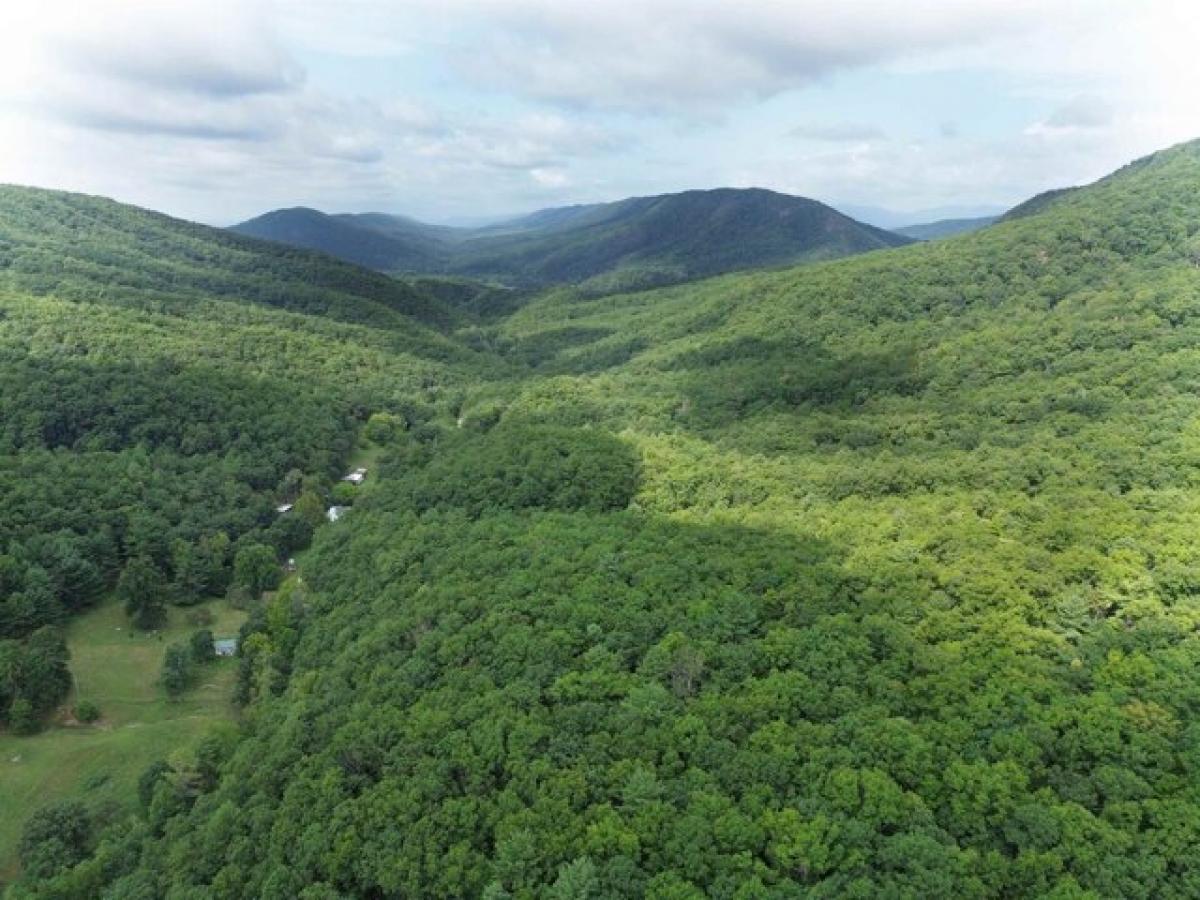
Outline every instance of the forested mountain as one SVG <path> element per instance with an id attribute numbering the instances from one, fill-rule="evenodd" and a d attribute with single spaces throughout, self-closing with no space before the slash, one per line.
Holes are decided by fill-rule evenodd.
<path id="1" fill-rule="evenodd" d="M 967 233 L 978 230 L 992 224 L 997 220 L 998 216 L 985 216 L 976 218 L 943 219 L 931 222 L 905 226 L 892 229 L 898 234 L 917 240 L 932 240 Z"/>
<path id="2" fill-rule="evenodd" d="M 161 310 L 189 308 L 198 300 L 234 300 L 346 321 L 408 330 L 414 320 L 441 329 L 458 322 L 449 309 L 380 275 L 315 254 L 264 243 L 96 197 L 0 185 L 0 270 L 6 287 L 24 292 L 113 305 L 145 305 Z"/>
<path id="3" fill-rule="evenodd" d="M 1010 221 L 1039 213 L 1059 200 L 1068 196 L 1079 188 L 1071 187 L 1052 189 L 1038 194 L 1026 200 L 1009 210 L 999 217 L 999 221 Z"/>
<path id="4" fill-rule="evenodd" d="M 23 188 L 0 187 L 0 548 L 0 727 L 30 732 L 62 698 L 70 682 L 57 626 L 108 596 L 128 572 L 144 573 L 181 605 L 224 593 L 242 551 L 269 547 L 271 559 L 306 545 L 313 523 L 277 516 L 273 507 L 306 492 L 322 496 L 344 463 L 361 421 L 374 412 L 427 420 L 438 406 L 457 402 L 444 392 L 502 365 L 443 335 L 460 317 L 432 294 L 321 255 L 273 246 L 96 198 Z M 158 608 L 137 612 L 149 626 L 158 618 Z"/>
<path id="5" fill-rule="evenodd" d="M 300 571 L 242 631 L 239 695 L 248 708 L 242 735 L 210 743 L 188 775 L 167 762 L 146 772 L 142 813 L 75 838 L 12 891 L 15 897 L 632 897 L 1193 897 L 1200 893 L 1200 677 L 1200 431 L 1200 144 L 1167 150 L 1029 215 L 960 238 L 830 263 L 598 298 L 584 291 L 554 290 L 493 325 L 462 334 L 507 356 L 391 354 L 393 334 L 248 304 L 209 301 L 225 318 L 209 325 L 189 306 L 110 305 L 80 289 L 69 299 L 6 294 L 0 333 L 34 348 L 33 364 L 90 367 L 112 358 L 174 357 L 183 372 L 154 382 L 238 395 L 239 386 L 191 373 L 177 351 L 220 355 L 252 405 L 263 381 L 285 383 L 299 423 L 279 422 L 268 470 L 246 477 L 247 531 L 268 542 L 254 491 L 269 491 L 285 466 L 326 472 L 355 410 L 387 409 L 413 423 L 388 437 L 377 484 L 344 521 L 320 529 Z M 188 473 L 187 434 L 91 449 L 89 417 L 62 458 L 82 471 L 114 454 L 135 479 L 157 452 Z M 35 459 L 57 465 L 36 395 L 20 402 Z M 203 336 L 213 327 L 238 329 L 230 351 Z M 305 389 L 270 362 L 286 356 Z"/>
<path id="6" fill-rule="evenodd" d="M 439 228 L 380 214 L 328 216 L 309 209 L 279 210 L 234 227 L 242 233 L 319 250 L 384 271 L 430 274 L 454 273 L 524 287 L 584 282 L 590 290 L 604 292 L 679 281 L 742 269 L 830 259 L 907 243 L 907 238 L 855 221 L 818 202 L 759 189 L 722 189 L 627 199 L 619 202 L 544 210 L 518 219 L 478 229 Z"/>
<path id="7" fill-rule="evenodd" d="M 479 237 L 463 245 L 456 268 L 467 274 L 546 282 L 627 281 L 635 283 L 659 280 L 667 282 L 749 268 L 829 259 L 902 244 L 905 239 L 855 221 L 816 201 L 755 189 L 721 189 L 632 199 L 610 204 L 544 212 L 512 224 L 513 233 Z"/>
<path id="8" fill-rule="evenodd" d="M 308 208 L 293 208 L 273 211 L 234 226 L 232 230 L 240 234 L 303 248 L 318 250 L 355 264 L 382 271 L 413 272 L 439 272 L 446 268 L 444 248 L 435 228 L 384 214 L 330 215 Z"/>

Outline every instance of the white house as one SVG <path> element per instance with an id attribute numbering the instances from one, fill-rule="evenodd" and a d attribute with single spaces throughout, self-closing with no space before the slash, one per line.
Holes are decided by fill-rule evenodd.
<path id="1" fill-rule="evenodd" d="M 213 647 L 215 655 L 219 657 L 231 657 L 236 655 L 237 647 L 238 643 L 236 638 L 230 638 L 228 639 L 217 639 L 213 641 Z"/>
<path id="2" fill-rule="evenodd" d="M 348 482 L 356 485 L 360 484 L 364 481 L 367 471 L 366 467 L 361 467 L 354 470 L 342 478 L 342 481 Z"/>
<path id="3" fill-rule="evenodd" d="M 327 520 L 332 523 L 337 522 L 345 513 L 348 509 L 348 507 L 335 505 L 328 508 L 326 515 Z"/>
<path id="4" fill-rule="evenodd" d="M 276 514 L 285 514 L 293 509 L 293 503 L 284 503 L 275 507 Z"/>

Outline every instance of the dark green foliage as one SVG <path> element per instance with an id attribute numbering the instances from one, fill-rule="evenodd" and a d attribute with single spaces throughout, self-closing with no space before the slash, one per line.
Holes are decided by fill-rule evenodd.
<path id="1" fill-rule="evenodd" d="M 486 322 L 494 321 L 514 312 L 530 299 L 530 293 L 494 282 L 448 276 L 407 276 L 399 273 L 396 278 L 416 291 L 428 294 L 439 302 L 460 312 L 470 319 Z M 456 334 L 461 340 L 464 336 L 462 329 Z"/>
<path id="2" fill-rule="evenodd" d="M 65 801 L 45 807 L 34 814 L 27 822 L 23 831 L 20 846 L 21 863 L 27 878 L 48 878 L 76 864 L 86 856 L 92 843 L 92 822 L 87 809 L 78 801 Z"/>
<path id="3" fill-rule="evenodd" d="M 161 624 L 165 615 L 165 600 L 166 578 L 150 559 L 144 556 L 137 556 L 128 561 L 122 571 L 116 587 L 116 594 L 135 627 L 146 631 Z"/>
<path id="4" fill-rule="evenodd" d="M 363 431 L 365 437 L 374 443 L 385 444 L 394 441 L 406 430 L 407 424 L 402 416 L 385 412 L 379 412 L 374 414 L 368 419 Z"/>
<path id="5" fill-rule="evenodd" d="M 280 557 L 285 557 L 309 545 L 315 528 L 310 524 L 314 516 L 302 517 L 298 515 L 284 515 L 278 517 L 266 531 L 265 536 Z M 322 521 L 325 516 L 322 511 Z"/>
<path id="6" fill-rule="evenodd" d="M 163 760 L 157 760 L 146 768 L 138 778 L 138 798 L 142 810 L 148 812 L 159 784 L 163 781 L 164 777 L 174 772 L 170 764 Z"/>
<path id="7" fill-rule="evenodd" d="M 65 698 L 72 684 L 68 667 L 69 654 L 61 633 L 55 627 L 43 626 L 35 631 L 24 641 L 0 640 L 0 725 L 7 724 L 20 734 L 36 730 L 40 718 L 53 709 Z"/>
<path id="8" fill-rule="evenodd" d="M 27 697 L 19 696 L 11 698 L 6 713 L 6 723 L 13 733 L 20 735 L 30 735 L 36 733 L 41 725 L 33 704 Z M 2 699 L 10 699 L 6 697 Z"/>
<path id="9" fill-rule="evenodd" d="M 96 722 L 101 716 L 101 711 L 98 705 L 93 701 L 84 698 L 76 703 L 74 711 L 75 718 L 80 722 L 86 724 L 90 724 Z"/>
<path id="10" fill-rule="evenodd" d="M 309 535 L 316 528 L 325 522 L 325 505 L 320 497 L 313 491 L 309 490 L 302 493 L 297 499 L 291 512 L 291 518 L 297 519 L 307 527 Z"/>
<path id="11" fill-rule="evenodd" d="M 271 590 L 278 584 L 282 573 L 274 552 L 270 547 L 261 544 L 253 543 L 245 546 L 238 550 L 234 563 L 234 580 L 235 584 L 246 589 L 252 597 L 256 597 L 265 591 Z"/>
<path id="12" fill-rule="evenodd" d="M 190 685 L 194 672 L 193 664 L 194 658 L 191 646 L 183 643 L 176 643 L 168 646 L 165 653 L 160 677 L 160 681 L 168 696 L 174 699 L 179 697 Z"/>
<path id="13" fill-rule="evenodd" d="M 211 630 L 202 629 L 194 632 L 189 641 L 190 654 L 193 662 L 197 664 L 207 663 L 215 658 L 214 636 Z"/>
<path id="14" fill-rule="evenodd" d="M 480 438 L 448 442 L 425 468 L 406 479 L 403 496 L 417 511 L 456 508 L 475 518 L 490 510 L 527 508 L 602 511 L 626 507 L 637 488 L 638 464 L 634 451 L 621 441 L 605 434 L 546 427 L 530 428 L 500 426 Z"/>
<path id="15" fill-rule="evenodd" d="M 204 598 L 223 594 L 228 587 L 229 571 L 230 540 L 224 531 L 203 537 L 197 544 L 177 538 L 172 545 L 172 568 L 175 574 L 175 579 L 171 587 L 172 600 L 178 605 L 190 605 Z M 306 538 L 301 544 L 308 543 Z"/>

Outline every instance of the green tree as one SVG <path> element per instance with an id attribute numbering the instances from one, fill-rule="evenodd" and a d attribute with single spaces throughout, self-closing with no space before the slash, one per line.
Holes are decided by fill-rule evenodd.
<path id="1" fill-rule="evenodd" d="M 280 569 L 273 550 L 266 545 L 254 543 L 240 548 L 235 556 L 234 569 L 234 583 L 249 591 L 253 597 L 257 597 L 266 591 L 274 589 L 279 582 L 281 575 Z"/>
<path id="2" fill-rule="evenodd" d="M 202 538 L 197 546 L 195 563 L 204 596 L 220 596 L 227 588 L 230 576 L 229 559 L 231 544 L 229 536 L 222 530 Z"/>
<path id="3" fill-rule="evenodd" d="M 77 720 L 85 724 L 89 724 L 97 721 L 101 715 L 101 711 L 98 705 L 93 701 L 89 699 L 82 699 L 76 703 L 74 713 Z"/>
<path id="4" fill-rule="evenodd" d="M 363 432 L 367 439 L 376 443 L 384 444 L 392 441 L 407 428 L 407 423 L 402 415 L 381 411 L 372 413 L 364 427 Z"/>
<path id="5" fill-rule="evenodd" d="M 168 646 L 165 653 L 160 677 L 160 681 L 169 696 L 173 699 L 178 698 L 188 687 L 191 681 L 193 671 L 191 649 L 187 644 L 176 643 Z"/>
<path id="6" fill-rule="evenodd" d="M 146 630 L 156 627 L 165 620 L 166 578 L 154 563 L 147 556 L 139 556 L 128 560 L 117 583 L 116 594 L 135 627 Z"/>
<path id="7" fill-rule="evenodd" d="M 66 697 L 71 685 L 71 676 L 68 666 L 70 655 L 63 634 L 59 629 L 49 626 L 44 626 L 33 633 L 26 641 L 22 651 L 15 693 L 29 701 L 34 715 L 41 715 L 51 710 Z"/>
<path id="8" fill-rule="evenodd" d="M 11 701 L 7 716 L 8 723 L 16 734 L 27 735 L 37 732 L 39 728 L 39 720 L 32 702 L 27 697 L 19 696 Z"/>
<path id="9" fill-rule="evenodd" d="M 581 857 L 561 867 L 557 877 L 547 893 L 550 900 L 588 900 L 599 895 L 599 886 L 595 865 L 589 857 Z"/>
<path id="10" fill-rule="evenodd" d="M 193 662 L 201 665 L 215 659 L 214 638 L 212 631 L 208 629 L 200 629 L 193 633 L 189 641 L 190 654 Z"/>
<path id="11" fill-rule="evenodd" d="M 175 771 L 170 764 L 163 760 L 157 760 L 148 766 L 139 776 L 137 788 L 138 799 L 141 807 L 144 811 L 149 811 L 158 784 Z"/>
<path id="12" fill-rule="evenodd" d="M 29 818 L 23 827 L 19 848 L 22 867 L 26 878 L 47 879 L 74 865 L 86 857 L 91 847 L 93 832 L 91 817 L 82 803 L 73 800 L 55 803 L 40 809 Z"/>
<path id="13" fill-rule="evenodd" d="M 191 605 L 199 602 L 206 594 L 206 562 L 197 545 L 185 540 L 177 539 L 172 544 L 171 548 L 173 579 L 171 586 L 172 600 L 179 605 Z"/>
<path id="14" fill-rule="evenodd" d="M 319 496 L 314 491 L 306 491 L 299 496 L 291 513 L 314 530 L 325 522 L 325 508 Z"/>
<path id="15" fill-rule="evenodd" d="M 706 656 L 704 650 L 684 634 L 673 631 L 647 653 L 643 666 L 644 671 L 666 681 L 677 696 L 683 698 L 690 697 L 698 690 L 706 668 Z"/>

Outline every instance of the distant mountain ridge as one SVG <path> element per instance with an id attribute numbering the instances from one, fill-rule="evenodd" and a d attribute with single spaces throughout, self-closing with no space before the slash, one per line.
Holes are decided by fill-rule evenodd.
<path id="1" fill-rule="evenodd" d="M 377 270 L 427 270 L 439 266 L 439 248 L 436 239 L 425 233 L 423 224 L 381 214 L 345 215 L 329 215 L 313 208 L 297 207 L 275 210 L 235 226 L 231 230 L 246 236 L 261 238 L 293 246 L 320 251 L 343 260 Z"/>
<path id="2" fill-rule="evenodd" d="M 329 214 L 306 208 L 276 210 L 232 227 L 238 233 L 321 251 L 371 268 L 392 273 L 466 275 L 521 286 L 536 286 L 558 283 L 589 283 L 594 287 L 633 287 L 674 282 L 737 270 L 832 259 L 909 243 L 912 239 L 857 221 L 818 201 L 759 189 L 722 188 L 625 199 L 617 202 L 545 209 L 487 227 L 463 228 L 430 225 L 403 217 L 379 213 Z"/>
<path id="3" fill-rule="evenodd" d="M 860 221 L 895 232 L 919 225 L 947 220 L 975 219 L 1002 215 L 1006 208 L 991 204 L 955 203 L 918 209 L 899 210 L 881 206 L 851 203 L 840 203 L 835 206 L 844 213 Z"/>
<path id="4" fill-rule="evenodd" d="M 972 218 L 952 218 L 910 225 L 893 229 L 894 232 L 916 240 L 933 240 L 973 232 L 993 224 L 998 220 L 999 216 L 984 216 Z"/>

